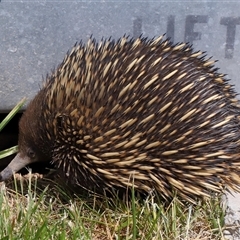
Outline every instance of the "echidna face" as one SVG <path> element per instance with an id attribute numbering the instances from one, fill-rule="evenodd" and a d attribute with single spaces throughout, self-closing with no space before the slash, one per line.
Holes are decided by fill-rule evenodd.
<path id="1" fill-rule="evenodd" d="M 18 171 L 27 165 L 34 162 L 38 161 L 37 155 L 35 153 L 31 148 L 25 148 L 26 152 L 23 152 L 19 151 L 19 152 L 7 167 L 1 172 L 0 177 L 0 181 L 4 181 L 10 178 L 13 174 L 14 173 Z"/>
<path id="2" fill-rule="evenodd" d="M 32 148 L 33 144 L 31 144 L 27 141 L 26 140 L 24 134 L 21 134 L 20 132 L 20 138 L 21 140 L 19 146 L 19 152 L 7 167 L 1 172 L 0 177 L 0 181 L 2 181 L 6 180 L 12 176 L 12 174 L 18 171 L 27 165 L 31 163 L 33 163 L 39 161 L 39 157 L 36 150 L 35 149 L 37 148 Z"/>
<path id="3" fill-rule="evenodd" d="M 40 137 L 40 132 L 43 129 L 39 129 L 39 118 L 40 120 L 39 113 L 38 108 L 37 108 L 39 100 L 39 95 L 37 95 L 33 101 L 32 101 L 27 109 L 24 113 L 20 121 L 19 126 L 19 140 L 18 142 L 19 152 L 11 162 L 0 174 L 0 181 L 4 181 L 11 177 L 13 174 L 29 164 L 40 161 L 45 161 L 50 160 L 46 153 L 48 150 L 48 148 L 44 146 L 49 146 L 49 144 L 42 141 Z M 43 154 L 43 150 L 42 152 L 43 147 L 45 150 Z"/>

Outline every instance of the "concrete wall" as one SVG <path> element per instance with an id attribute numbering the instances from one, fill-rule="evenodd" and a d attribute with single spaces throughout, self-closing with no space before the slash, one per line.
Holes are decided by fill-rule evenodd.
<path id="1" fill-rule="evenodd" d="M 92 35 L 97 39 L 108 37 L 118 38 L 125 34 L 135 37 L 142 35 L 152 37 L 166 33 L 174 42 L 183 41 L 191 42 L 196 50 L 202 49 L 219 61 L 217 65 L 222 73 L 227 73 L 232 83 L 236 85 L 236 89 L 240 94 L 240 84 L 238 75 L 240 74 L 240 1 L 203 1 L 180 1 L 123 1 L 111 0 L 79 1 L 27 1 L 1 0 L 0 5 L 0 111 L 5 111 L 10 109 L 24 96 L 30 100 L 36 93 L 42 84 L 42 78 L 61 62 L 66 52 L 78 41 L 86 42 L 88 38 Z"/>

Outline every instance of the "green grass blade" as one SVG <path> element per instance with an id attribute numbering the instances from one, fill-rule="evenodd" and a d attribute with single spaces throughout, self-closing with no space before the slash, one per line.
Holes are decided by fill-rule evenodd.
<path id="1" fill-rule="evenodd" d="M 15 146 L 1 151 L 0 152 L 0 159 L 7 157 L 13 154 L 17 153 L 18 149 L 18 148 L 19 147 Z"/>
<path id="2" fill-rule="evenodd" d="M 137 239 L 137 222 L 136 217 L 137 219 L 136 209 L 135 196 L 135 192 L 134 185 L 133 183 L 132 190 L 132 200 L 131 198 L 132 202 L 132 218 L 133 224 L 132 222 L 133 226 L 133 235 L 132 239 L 135 240 Z"/>
<path id="3" fill-rule="evenodd" d="M 16 114 L 21 108 L 25 102 L 26 100 L 26 98 L 23 98 L 11 111 L 0 124 L 0 133 L 2 130 L 8 123 Z"/>

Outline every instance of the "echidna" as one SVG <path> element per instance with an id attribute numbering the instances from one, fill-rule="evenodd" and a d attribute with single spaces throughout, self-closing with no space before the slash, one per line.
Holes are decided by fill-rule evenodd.
<path id="1" fill-rule="evenodd" d="M 138 190 L 147 192 L 154 189 L 164 197 L 171 197 L 175 191 L 186 200 L 191 200 L 196 197 L 208 196 L 210 192 L 219 192 L 226 186 L 231 189 L 239 190 L 240 178 L 240 122 L 239 118 L 240 108 L 235 91 L 223 74 L 218 73 L 218 69 L 214 67 L 214 61 L 207 59 L 201 51 L 194 52 L 191 46 L 185 43 L 173 44 L 162 37 L 151 39 L 141 37 L 134 40 L 124 36 L 117 41 L 110 39 L 98 43 L 91 37 L 87 44 L 76 44 L 56 70 L 49 75 L 43 87 L 29 105 L 19 122 L 19 152 L 9 165 L 1 172 L 0 177 L 3 181 L 28 164 L 37 161 L 52 161 L 58 169 L 63 171 L 67 179 L 78 185 L 88 187 L 124 187 L 133 186 Z"/>

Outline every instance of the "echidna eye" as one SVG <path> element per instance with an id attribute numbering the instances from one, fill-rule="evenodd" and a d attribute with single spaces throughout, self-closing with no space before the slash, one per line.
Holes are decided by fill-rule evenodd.
<path id="1" fill-rule="evenodd" d="M 35 158 L 36 154 L 35 153 L 32 149 L 29 148 L 27 151 L 27 153 L 28 157 L 32 159 Z"/>

